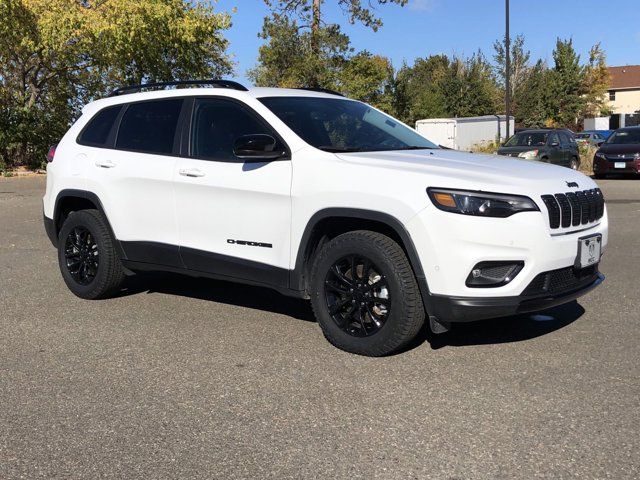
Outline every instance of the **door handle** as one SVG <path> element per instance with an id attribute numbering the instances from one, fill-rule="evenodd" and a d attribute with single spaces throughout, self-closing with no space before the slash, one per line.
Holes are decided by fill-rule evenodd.
<path id="1" fill-rule="evenodd" d="M 113 168 L 117 165 L 115 163 L 110 160 L 99 160 L 95 162 L 95 164 L 97 167 L 106 168 Z"/>
<path id="2" fill-rule="evenodd" d="M 190 177 L 202 177 L 206 174 L 205 173 L 198 169 L 194 168 L 190 169 L 180 169 L 178 173 L 183 176 Z"/>

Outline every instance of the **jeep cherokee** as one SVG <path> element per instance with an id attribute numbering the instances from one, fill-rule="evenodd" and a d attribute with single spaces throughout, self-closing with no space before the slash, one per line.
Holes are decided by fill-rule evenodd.
<path id="1" fill-rule="evenodd" d="M 288 295 L 310 299 L 319 324 L 330 343 L 349 352 L 378 357 L 398 350 L 414 338 L 426 320 L 436 334 L 447 330 L 452 322 L 465 322 L 540 310 L 578 298 L 604 280 L 597 267 L 607 242 L 608 225 L 604 197 L 591 178 L 566 168 L 514 158 L 473 154 L 440 148 L 399 121 L 366 104 L 316 89 L 245 88 L 232 81 L 213 80 L 151 84 L 124 88 L 85 106 L 82 114 L 48 156 L 44 227 L 57 252 L 62 276 L 69 289 L 80 298 L 99 299 L 116 293 L 131 272 L 159 270 L 266 286 Z"/>

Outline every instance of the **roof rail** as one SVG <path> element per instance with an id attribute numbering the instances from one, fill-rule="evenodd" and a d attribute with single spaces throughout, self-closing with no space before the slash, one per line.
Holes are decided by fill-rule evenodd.
<path id="1" fill-rule="evenodd" d="M 207 85 L 219 88 L 228 88 L 241 91 L 249 91 L 246 87 L 237 82 L 228 80 L 212 79 L 206 80 L 185 80 L 181 81 L 159 82 L 148 83 L 121 87 L 113 90 L 108 96 L 111 97 L 129 93 L 141 92 L 144 89 L 160 89 L 171 86 L 194 85 Z"/>
<path id="2" fill-rule="evenodd" d="M 330 94 L 339 96 L 344 97 L 345 95 L 339 92 L 330 89 L 315 87 L 298 87 L 297 89 L 317 92 Z"/>

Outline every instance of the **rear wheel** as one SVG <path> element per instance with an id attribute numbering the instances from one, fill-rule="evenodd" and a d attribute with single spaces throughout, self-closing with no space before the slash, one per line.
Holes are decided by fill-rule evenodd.
<path id="1" fill-rule="evenodd" d="M 60 270 L 64 280 L 69 289 L 78 297 L 86 299 L 96 299 L 108 297 L 117 292 L 125 278 L 125 274 L 114 244 L 106 218 L 97 210 L 90 209 L 71 213 L 64 222 L 59 235 L 58 248 L 58 257 Z"/>
<path id="2" fill-rule="evenodd" d="M 400 246 L 390 238 L 377 232 L 365 231 L 354 231 L 339 236 L 324 245 L 314 259 L 311 275 L 311 299 L 315 315 L 328 341 L 339 348 L 354 353 L 369 356 L 380 356 L 390 354 L 404 346 L 416 336 L 424 322 L 425 314 L 418 286 L 409 262 Z"/>

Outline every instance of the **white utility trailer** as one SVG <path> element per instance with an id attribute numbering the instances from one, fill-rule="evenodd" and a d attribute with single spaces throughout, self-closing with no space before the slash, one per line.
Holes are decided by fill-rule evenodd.
<path id="1" fill-rule="evenodd" d="M 444 147 L 461 150 L 469 150 L 473 147 L 499 140 L 500 144 L 506 140 L 506 115 L 488 115 L 487 116 L 456 118 L 442 118 L 417 120 L 415 129 L 423 136 L 435 143 Z M 514 128 L 514 117 L 510 117 L 510 133 L 513 134 Z"/>

